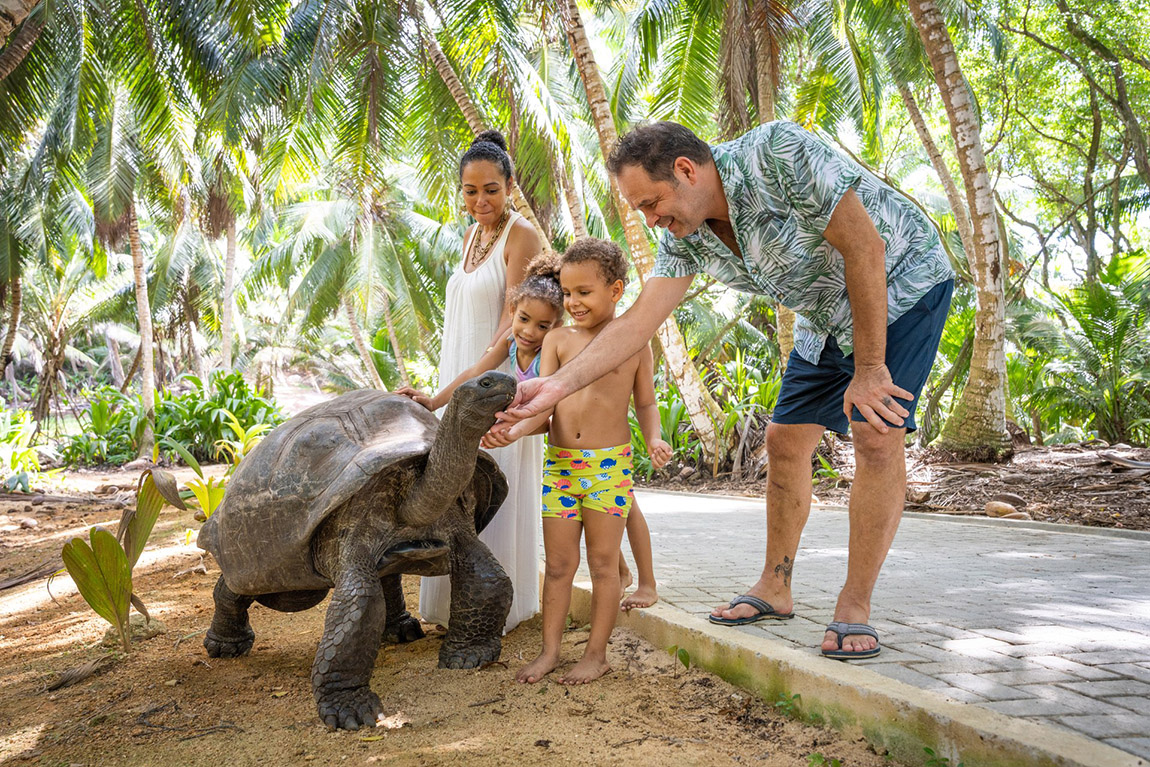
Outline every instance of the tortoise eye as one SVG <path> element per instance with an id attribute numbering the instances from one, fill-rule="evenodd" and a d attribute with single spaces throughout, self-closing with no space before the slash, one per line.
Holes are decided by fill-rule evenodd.
<path id="1" fill-rule="evenodd" d="M 479 380 L 479 385 L 484 388 L 490 388 L 493 384 L 493 378 L 486 376 Z"/>

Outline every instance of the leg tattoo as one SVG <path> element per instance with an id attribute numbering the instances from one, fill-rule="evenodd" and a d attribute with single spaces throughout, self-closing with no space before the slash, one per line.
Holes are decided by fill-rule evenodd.
<path id="1" fill-rule="evenodd" d="M 789 587 L 791 582 L 791 578 L 794 562 L 789 556 L 784 556 L 783 562 L 779 564 L 773 569 L 776 576 L 781 576 L 785 587 Z"/>

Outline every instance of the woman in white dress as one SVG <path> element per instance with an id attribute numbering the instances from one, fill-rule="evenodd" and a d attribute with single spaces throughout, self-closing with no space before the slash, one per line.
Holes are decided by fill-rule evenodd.
<path id="1" fill-rule="evenodd" d="M 462 262 L 448 280 L 439 370 L 439 385 L 447 384 L 476 362 L 497 339 L 509 332 L 511 320 L 504 297 L 522 280 L 527 265 L 542 249 L 534 227 L 514 210 L 509 195 L 513 167 L 502 135 L 495 130 L 481 133 L 460 160 L 461 190 L 467 213 L 478 222 L 466 231 Z M 538 555 L 541 521 L 541 498 L 542 436 L 534 436 L 491 452 L 509 482 L 508 497 L 480 537 L 500 563 L 513 583 L 514 597 L 505 627 L 506 633 L 539 610 L 539 572 Z M 448 576 L 422 578 L 418 610 L 425 621 L 447 626 L 450 609 L 450 585 Z"/>

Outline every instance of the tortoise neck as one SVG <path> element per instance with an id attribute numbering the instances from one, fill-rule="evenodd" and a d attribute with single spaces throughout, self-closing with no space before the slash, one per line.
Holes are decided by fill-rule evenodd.
<path id="1" fill-rule="evenodd" d="M 479 430 L 476 424 L 467 422 L 466 412 L 453 400 L 447 407 L 430 450 L 424 472 L 408 494 L 400 513 L 400 519 L 406 524 L 418 527 L 435 523 L 467 489 L 473 478 L 480 439 L 490 425 Z"/>

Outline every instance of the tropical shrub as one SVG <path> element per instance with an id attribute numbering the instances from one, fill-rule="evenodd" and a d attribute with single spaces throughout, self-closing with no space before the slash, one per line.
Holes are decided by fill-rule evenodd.
<path id="1" fill-rule="evenodd" d="M 95 612 L 115 627 L 125 653 L 130 652 L 129 612 L 133 605 L 148 620 L 147 608 L 132 591 L 132 570 L 143 550 L 165 503 L 185 508 L 177 492 L 174 478 L 166 472 L 150 470 L 142 474 L 138 486 L 136 507 L 124 510 L 116 537 L 98 525 L 90 529 L 88 542 L 78 536 L 69 540 L 62 549 L 62 559 L 80 594 Z"/>
<path id="2" fill-rule="evenodd" d="M 210 377 L 208 386 L 196 376 L 186 376 L 183 380 L 191 384 L 190 390 L 177 394 L 158 392 L 156 399 L 156 443 L 168 448 L 168 454 L 186 459 L 182 453 L 171 448 L 176 443 L 198 461 L 216 460 L 221 450 L 247 452 L 257 437 L 285 419 L 275 403 L 250 387 L 238 372 L 217 372 Z M 143 423 L 141 398 L 123 394 L 109 386 L 84 394 L 88 398 L 87 419 L 81 421 L 81 433 L 68 438 L 60 451 L 64 461 L 70 465 L 119 464 L 132 460 L 136 456 Z"/>
<path id="3" fill-rule="evenodd" d="M 1150 263 L 1145 261 L 1133 270 L 1119 262 L 1097 282 L 1086 283 L 1064 292 L 1053 294 L 1049 305 L 1029 318 L 1023 331 L 1024 342 L 1046 361 L 1041 370 L 1041 383 L 1028 398 L 1028 407 L 1057 418 L 1054 423 L 1094 430 L 1106 442 L 1136 442 L 1145 445 L 1150 439 Z"/>
<path id="4" fill-rule="evenodd" d="M 39 458 L 33 443 L 36 427 L 30 412 L 23 410 L 14 411 L 5 409 L 0 414 L 0 483 L 22 474 L 26 475 L 40 470 Z"/>

